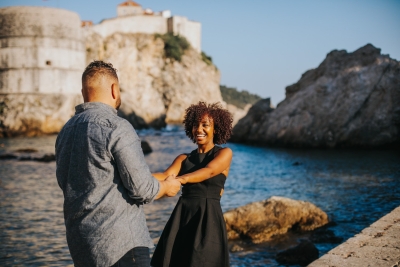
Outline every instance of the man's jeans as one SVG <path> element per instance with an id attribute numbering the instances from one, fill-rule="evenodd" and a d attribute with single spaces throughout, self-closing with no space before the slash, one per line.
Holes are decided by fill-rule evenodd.
<path id="1" fill-rule="evenodd" d="M 129 251 L 116 263 L 111 267 L 149 267 L 150 265 L 150 259 L 149 248 L 145 247 L 135 247 Z"/>

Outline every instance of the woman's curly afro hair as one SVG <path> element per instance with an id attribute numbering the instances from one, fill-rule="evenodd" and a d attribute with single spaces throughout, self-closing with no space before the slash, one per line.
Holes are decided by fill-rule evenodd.
<path id="1" fill-rule="evenodd" d="M 198 104 L 193 104 L 185 110 L 185 114 L 183 122 L 185 130 L 186 135 L 195 143 L 195 138 L 192 133 L 193 126 L 199 122 L 203 117 L 204 115 L 208 115 L 212 119 L 214 126 L 214 131 L 215 131 L 213 140 L 214 144 L 223 144 L 227 142 L 230 137 L 232 133 L 232 125 L 233 119 L 231 113 L 227 110 L 223 108 L 219 102 L 211 104 L 209 104 L 200 101 Z"/>

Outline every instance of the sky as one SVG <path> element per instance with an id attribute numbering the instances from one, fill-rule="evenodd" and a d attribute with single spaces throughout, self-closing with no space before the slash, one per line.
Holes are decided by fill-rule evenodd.
<path id="1" fill-rule="evenodd" d="M 221 84 L 257 94 L 264 98 L 270 97 L 274 106 L 285 98 L 285 87 L 297 82 L 303 73 L 319 65 L 330 51 L 337 49 L 352 52 L 368 43 L 380 48 L 383 54 L 388 54 L 396 60 L 400 60 L 400 0 L 250 0 L 204 0 L 200 1 L 186 0 L 136 0 L 139 4 L 154 11 L 169 10 L 174 14 L 202 23 L 202 50 L 211 57 L 221 73 Z M 0 0 L 0 7 L 21 5 L 30 6 L 45 6 L 62 8 L 77 12 L 82 20 L 90 20 L 98 24 L 102 19 L 116 17 L 116 6 L 124 0 Z"/>

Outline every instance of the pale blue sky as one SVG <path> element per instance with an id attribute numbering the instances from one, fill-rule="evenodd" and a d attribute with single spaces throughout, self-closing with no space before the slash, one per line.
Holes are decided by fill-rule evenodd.
<path id="1" fill-rule="evenodd" d="M 200 1 L 186 0 L 137 0 L 144 7 L 157 11 L 169 9 L 173 15 L 181 15 L 202 23 L 202 50 L 212 57 L 214 62 L 221 71 L 221 84 L 258 94 L 264 97 L 271 97 L 274 105 L 283 100 L 286 86 L 295 83 L 306 70 L 317 67 L 332 49 L 344 49 L 351 52 L 368 43 L 382 49 L 382 52 L 400 61 L 400 0 L 270 0 L 240 0 L 204 0 Z M 103 19 L 116 16 L 116 7 L 122 0 L 15 0 L 0 0 L 0 7 L 16 5 L 46 6 L 64 8 L 78 13 L 83 20 L 92 20 L 95 24 Z"/>

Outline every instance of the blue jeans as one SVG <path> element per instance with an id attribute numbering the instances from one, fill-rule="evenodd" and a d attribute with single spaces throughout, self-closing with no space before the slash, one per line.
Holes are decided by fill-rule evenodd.
<path id="1" fill-rule="evenodd" d="M 110 267 L 149 267 L 150 265 L 150 259 L 149 248 L 147 247 L 135 247 L 127 252 L 120 260 Z"/>

